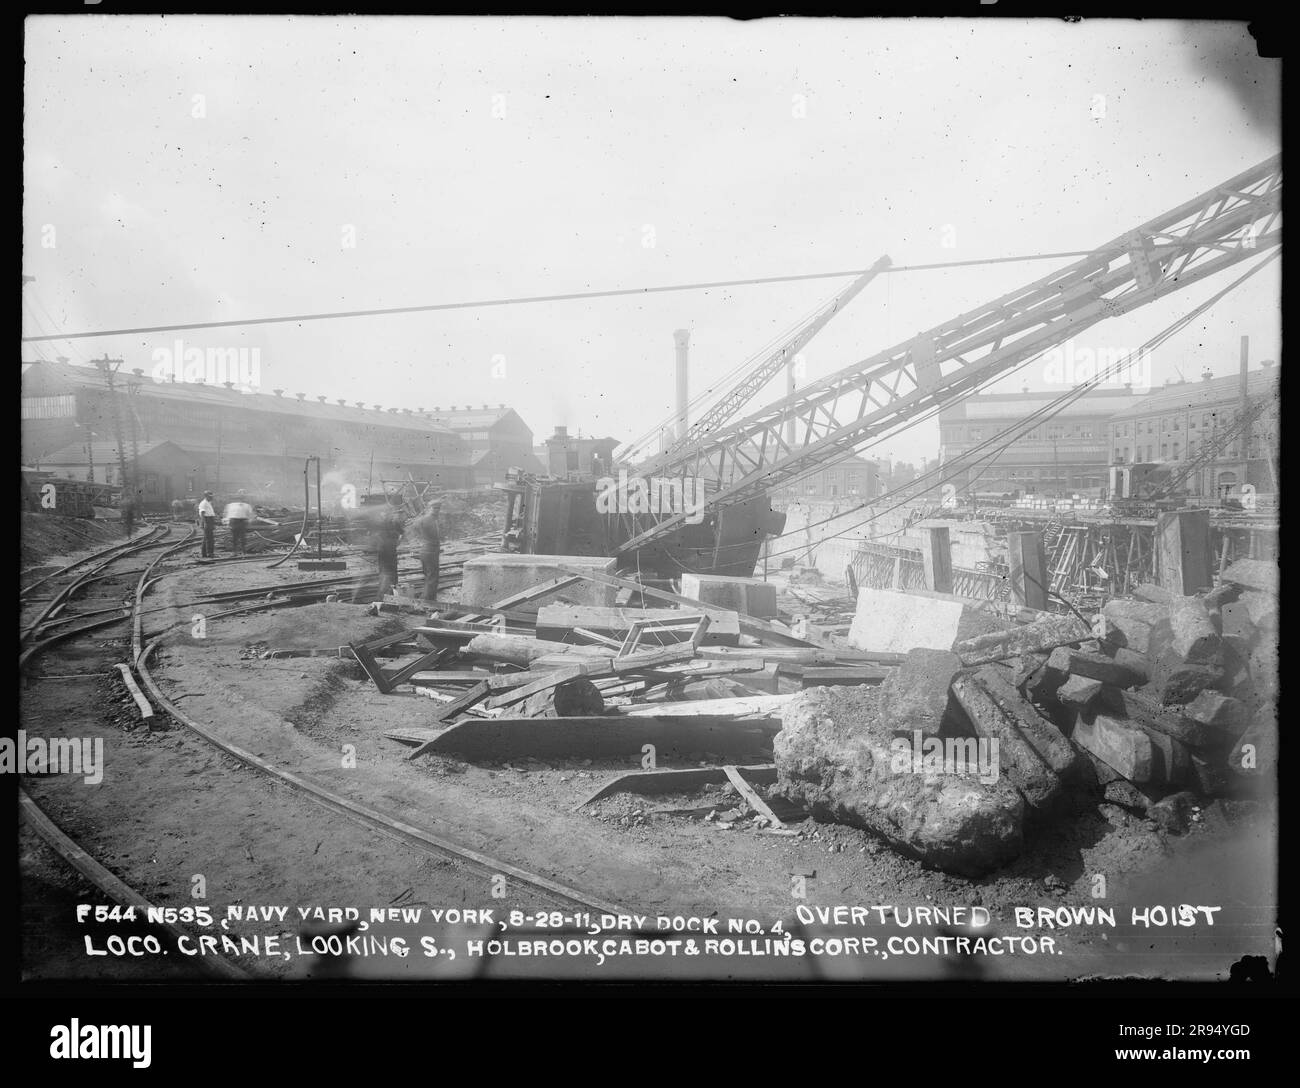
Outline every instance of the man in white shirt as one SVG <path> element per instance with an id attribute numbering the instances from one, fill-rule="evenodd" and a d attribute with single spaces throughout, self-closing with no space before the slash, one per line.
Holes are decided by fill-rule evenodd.
<path id="1" fill-rule="evenodd" d="M 252 506 L 245 501 L 245 490 L 240 490 L 235 501 L 228 504 L 225 510 L 224 516 L 231 530 L 232 552 L 236 555 L 244 554 L 247 530 L 250 521 L 253 517 Z"/>
<path id="2" fill-rule="evenodd" d="M 209 490 L 204 492 L 204 496 L 198 507 L 197 513 L 198 521 L 203 533 L 201 558 L 215 558 L 215 547 L 214 536 L 216 520 L 216 512 L 212 502 L 213 492 Z"/>

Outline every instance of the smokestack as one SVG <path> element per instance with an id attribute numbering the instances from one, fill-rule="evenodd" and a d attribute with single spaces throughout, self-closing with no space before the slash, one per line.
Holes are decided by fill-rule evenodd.
<path id="1" fill-rule="evenodd" d="M 689 398 L 688 363 L 688 352 L 690 333 L 688 329 L 678 329 L 673 332 L 676 350 L 676 417 L 677 439 L 685 436 L 689 423 L 688 402 Z"/>

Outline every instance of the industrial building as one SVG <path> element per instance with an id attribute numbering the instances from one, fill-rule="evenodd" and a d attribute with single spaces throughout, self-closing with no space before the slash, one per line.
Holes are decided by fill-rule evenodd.
<path id="1" fill-rule="evenodd" d="M 478 410 L 470 406 L 444 408 L 436 406 L 427 414 L 433 421 L 458 435 L 468 451 L 472 468 L 474 486 L 487 487 L 504 479 L 508 469 L 515 467 L 534 473 L 547 471 L 533 452 L 533 432 L 516 412 L 504 404 L 499 404 L 494 408 L 483 404 Z"/>
<path id="2" fill-rule="evenodd" d="M 475 484 L 473 452 L 462 433 L 426 414 L 410 409 L 336 400 L 278 389 L 269 394 L 239 392 L 231 382 L 219 387 L 188 381 L 156 381 L 141 368 L 110 375 L 109 370 L 40 360 L 27 366 L 22 376 L 22 455 L 25 466 L 68 468 L 81 478 L 120 483 L 121 462 L 140 457 L 143 476 L 158 475 L 155 505 L 195 496 L 206 487 L 221 491 L 246 490 L 256 501 L 277 504 L 300 499 L 304 458 L 319 454 L 328 486 L 337 489 L 349 482 L 361 493 L 381 487 L 383 480 L 418 479 L 446 488 L 467 488 Z M 160 443 L 172 443 L 184 453 L 183 469 L 162 473 L 146 464 Z M 510 425 L 519 418 L 508 410 L 500 416 Z"/>
<path id="3" fill-rule="evenodd" d="M 1106 432 L 1112 464 L 1178 462 L 1193 459 L 1206 443 L 1216 443 L 1226 429 L 1236 424 L 1245 403 L 1261 396 L 1277 397 L 1279 372 L 1270 360 L 1256 370 L 1216 378 L 1207 372 L 1196 382 L 1175 382 L 1138 398 L 1111 416 Z M 1236 497 L 1247 482 L 1262 494 L 1277 491 L 1276 458 L 1280 410 L 1276 400 L 1251 427 L 1247 443 L 1239 436 L 1228 439 L 1217 455 L 1194 471 L 1183 484 L 1191 496 L 1219 499 Z"/>
<path id="4" fill-rule="evenodd" d="M 1135 395 L 1128 389 L 1094 389 L 1051 414 L 1045 421 L 1034 424 L 1026 418 L 1057 400 L 1059 392 L 1022 392 L 974 395 L 945 406 L 940 412 L 940 461 L 945 464 L 970 455 L 947 479 L 960 493 L 1060 495 L 1100 490 L 1105 485 L 1110 462 L 1109 419 L 1132 402 Z M 980 460 L 984 451 L 992 455 L 989 461 Z"/>

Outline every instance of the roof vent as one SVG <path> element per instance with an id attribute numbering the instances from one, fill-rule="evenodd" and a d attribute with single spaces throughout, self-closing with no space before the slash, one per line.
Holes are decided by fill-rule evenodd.
<path id="1" fill-rule="evenodd" d="M 373 409 L 377 412 L 381 412 L 383 410 L 381 405 L 377 403 L 373 405 Z"/>
<path id="2" fill-rule="evenodd" d="M 235 383 L 232 381 L 224 381 L 223 384 L 227 390 L 233 390 Z"/>
<path id="3" fill-rule="evenodd" d="M 284 392 L 284 389 L 274 389 L 273 393 L 277 398 L 281 397 Z"/>
<path id="4" fill-rule="evenodd" d="M 1276 361 L 1271 359 L 1266 359 L 1261 362 L 1261 367 L 1266 370 L 1270 369 L 1276 365 Z"/>
<path id="5" fill-rule="evenodd" d="M 365 406 L 364 402 L 354 402 L 355 406 L 363 410 Z"/>
<path id="6" fill-rule="evenodd" d="M 482 410 L 489 410 L 489 405 L 485 404 L 482 405 Z"/>
<path id="7" fill-rule="evenodd" d="M 316 398 L 320 404 L 325 404 L 328 398 L 322 395 Z"/>
<path id="8" fill-rule="evenodd" d="M 346 406 L 347 403 L 345 399 L 336 399 L 337 405 L 342 406 Z"/>
<path id="9" fill-rule="evenodd" d="M 1214 376 L 1212 371 L 1207 367 L 1201 374 L 1201 379 L 1204 381 L 1208 381 L 1212 380 Z"/>
<path id="10" fill-rule="evenodd" d="M 389 414 L 394 414 L 398 413 L 401 409 L 394 407 L 388 409 Z"/>
<path id="11" fill-rule="evenodd" d="M 296 399 L 300 402 L 305 401 L 306 395 L 304 392 L 299 392 L 295 394 Z"/>
<path id="12" fill-rule="evenodd" d="M 133 368 L 132 373 L 138 377 L 142 377 L 144 373 L 143 368 Z"/>
<path id="13" fill-rule="evenodd" d="M 500 409 L 506 409 L 506 404 L 502 403 L 498 405 L 499 410 Z"/>

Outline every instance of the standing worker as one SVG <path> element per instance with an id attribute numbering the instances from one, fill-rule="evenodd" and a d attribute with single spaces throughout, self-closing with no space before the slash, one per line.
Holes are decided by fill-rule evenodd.
<path id="1" fill-rule="evenodd" d="M 231 539 L 232 553 L 236 555 L 244 554 L 248 524 L 253 516 L 252 506 L 246 502 L 245 491 L 241 489 L 238 493 L 236 500 L 228 504 L 225 510 L 225 517 L 231 529 Z"/>
<path id="2" fill-rule="evenodd" d="M 201 557 L 209 559 L 215 558 L 215 547 L 214 536 L 216 520 L 216 512 L 212 502 L 214 492 L 207 490 L 198 506 L 198 522 L 203 531 Z"/>
<path id="3" fill-rule="evenodd" d="M 437 507 L 431 504 L 415 523 L 415 528 L 424 580 L 423 600 L 431 602 L 437 599 L 440 559 L 440 537 L 437 522 Z"/>
<path id="4" fill-rule="evenodd" d="M 378 519 L 375 532 L 375 542 L 379 582 L 378 587 L 378 598 L 381 603 L 385 596 L 396 590 L 398 579 L 398 562 L 397 549 L 402 536 L 404 526 L 401 514 L 396 508 L 386 505 Z"/>
<path id="5" fill-rule="evenodd" d="M 136 497 L 124 489 L 120 503 L 120 515 L 127 539 L 132 536 L 137 512 L 137 502 Z"/>

